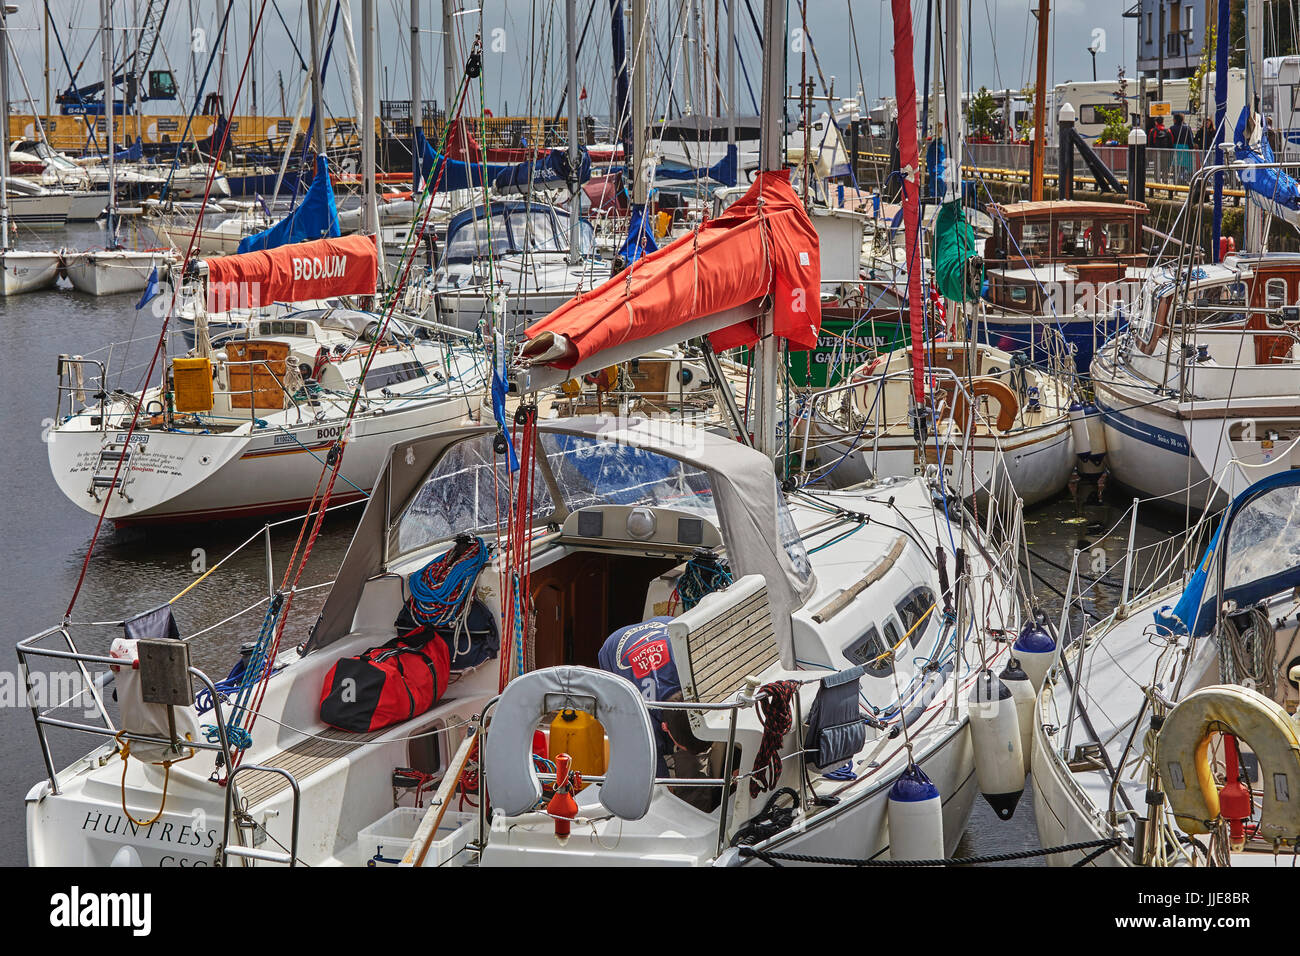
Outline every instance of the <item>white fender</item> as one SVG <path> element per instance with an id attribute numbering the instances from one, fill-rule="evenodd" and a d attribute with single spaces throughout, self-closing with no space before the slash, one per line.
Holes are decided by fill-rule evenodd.
<path id="1" fill-rule="evenodd" d="M 1015 704 L 1021 740 L 1022 753 L 1027 771 L 1032 748 L 1033 724 L 1036 699 L 1036 694 L 1033 684 L 1015 657 L 1011 657 L 999 677 L 1005 687 L 1009 689 Z"/>
<path id="2" fill-rule="evenodd" d="M 1300 833 L 1300 729 L 1280 705 L 1256 691 L 1237 685 L 1213 685 L 1189 694 L 1168 713 L 1156 739 L 1156 758 L 1167 803 L 1180 828 L 1187 834 L 1207 834 L 1211 823 L 1220 816 L 1219 795 L 1208 750 L 1214 731 L 1228 731 L 1247 743 L 1259 759 L 1263 802 L 1258 832 L 1263 839 L 1295 839 Z"/>
<path id="3" fill-rule="evenodd" d="M 649 811 L 658 757 L 654 734 L 645 702 L 635 685 L 616 674 L 580 666 L 560 666 L 528 672 L 509 683 L 491 713 L 484 745 L 484 767 L 491 804 L 511 817 L 533 810 L 542 796 L 542 785 L 532 762 L 533 732 L 546 713 L 576 704 L 585 710 L 583 698 L 595 701 L 594 716 L 601 723 L 610 742 L 610 758 L 599 794 L 601 804 L 619 819 L 638 820 Z"/>
<path id="4" fill-rule="evenodd" d="M 979 789 L 1000 819 L 1010 819 L 1023 792 L 1026 772 L 1017 709 L 1010 690 L 990 671 L 984 671 L 977 679 L 968 701 L 968 715 Z"/>
<path id="5" fill-rule="evenodd" d="M 889 852 L 891 860 L 932 860 L 944 858 L 943 806 L 940 793 L 925 773 L 917 766 L 910 766 L 899 776 L 890 789 L 887 804 L 887 818 L 889 829 Z"/>

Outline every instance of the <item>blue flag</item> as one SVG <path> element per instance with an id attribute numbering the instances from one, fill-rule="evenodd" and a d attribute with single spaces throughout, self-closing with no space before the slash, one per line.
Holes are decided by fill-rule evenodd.
<path id="1" fill-rule="evenodd" d="M 135 307 L 137 311 L 144 308 L 150 302 L 159 295 L 158 282 L 158 269 L 155 265 L 149 276 L 144 290 L 142 296 Z"/>

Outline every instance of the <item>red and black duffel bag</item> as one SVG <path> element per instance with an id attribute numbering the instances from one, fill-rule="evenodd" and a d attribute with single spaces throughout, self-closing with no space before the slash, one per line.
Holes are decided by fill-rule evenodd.
<path id="1" fill-rule="evenodd" d="M 356 657 L 340 659 L 327 674 L 321 695 L 320 716 L 323 722 L 335 728 L 358 733 L 378 730 L 409 719 L 431 709 L 446 690 L 449 678 L 449 651 L 445 641 L 435 638 L 422 647 L 396 641 L 371 649 Z"/>

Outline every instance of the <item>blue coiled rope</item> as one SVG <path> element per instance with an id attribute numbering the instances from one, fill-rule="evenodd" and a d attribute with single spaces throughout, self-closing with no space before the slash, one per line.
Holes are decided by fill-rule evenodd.
<path id="1" fill-rule="evenodd" d="M 459 542 L 410 577 L 408 584 L 411 596 L 407 603 L 408 610 L 416 621 L 428 627 L 435 628 L 452 624 L 458 617 L 469 596 L 473 593 L 474 584 L 487 561 L 488 550 L 482 538 L 475 536 Z"/>

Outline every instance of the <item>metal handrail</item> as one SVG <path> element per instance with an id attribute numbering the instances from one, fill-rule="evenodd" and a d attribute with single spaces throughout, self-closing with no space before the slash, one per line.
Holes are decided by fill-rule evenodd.
<path id="1" fill-rule="evenodd" d="M 29 657 L 76 661 L 86 683 L 86 691 L 92 695 L 102 726 L 49 716 L 66 704 L 59 704 L 42 711 L 36 701 L 29 697 L 29 703 L 53 795 L 61 793 L 45 727 L 54 727 L 81 732 L 110 739 L 133 741 L 160 746 L 176 746 L 178 741 L 147 734 L 117 729 L 98 690 L 101 680 L 91 680 L 86 664 L 100 664 L 118 668 L 129 663 L 121 659 L 78 651 L 66 625 L 57 625 L 20 641 L 15 646 L 25 686 L 31 687 Z M 199 680 L 209 692 L 213 701 L 213 713 L 219 740 L 214 743 L 203 740 L 186 740 L 178 744 L 187 749 L 215 751 L 223 755 L 226 766 L 230 766 L 230 745 L 219 695 L 212 680 L 201 670 L 191 666 L 187 670 L 190 676 Z M 53 634 L 62 634 L 70 649 L 66 651 L 35 646 Z"/>
<path id="2" fill-rule="evenodd" d="M 71 366 L 81 367 L 85 365 L 93 365 L 98 369 L 100 386 L 97 394 L 106 394 L 107 384 L 106 363 L 95 359 L 79 358 L 61 355 L 59 359 L 58 378 L 58 385 L 56 389 L 56 409 L 54 421 L 57 425 L 62 414 L 62 404 L 64 392 L 70 395 L 87 390 L 85 385 L 64 384 L 64 379 Z M 70 398 L 69 407 L 69 416 L 75 415 L 74 400 Z M 100 430 L 104 432 L 107 428 L 106 417 L 101 417 Z"/>
<path id="3" fill-rule="evenodd" d="M 232 769 L 227 778 L 223 811 L 223 838 L 220 853 L 220 862 L 223 867 L 227 865 L 228 857 L 234 856 L 239 858 L 286 864 L 290 867 L 297 866 L 298 856 L 301 792 L 299 783 L 291 772 L 283 768 L 253 764 L 244 764 Z M 234 802 L 235 779 L 237 775 L 250 771 L 278 774 L 286 779 L 292 791 L 290 848 L 287 854 L 266 850 L 260 850 L 253 846 L 230 846 L 230 827 Z"/>

